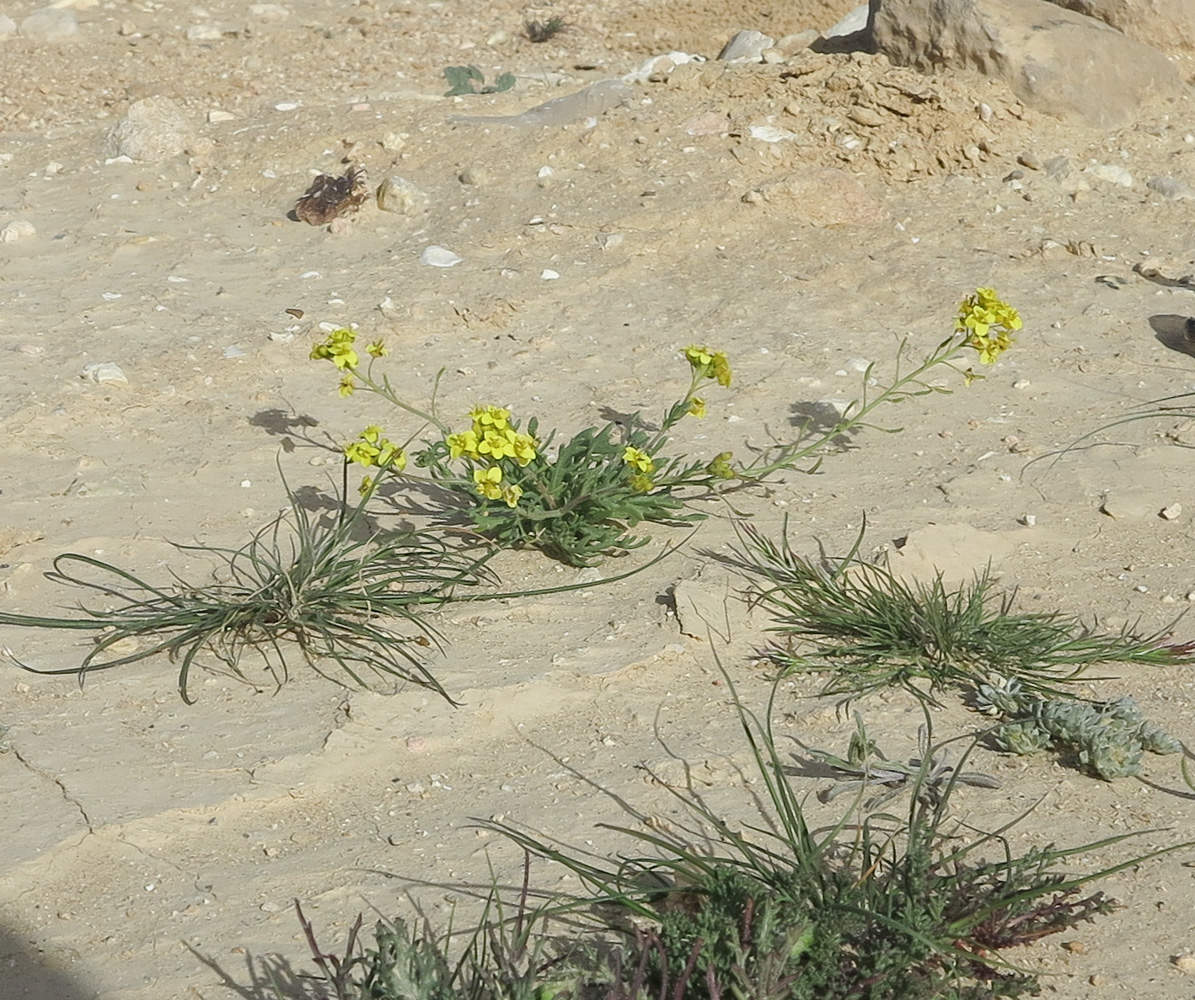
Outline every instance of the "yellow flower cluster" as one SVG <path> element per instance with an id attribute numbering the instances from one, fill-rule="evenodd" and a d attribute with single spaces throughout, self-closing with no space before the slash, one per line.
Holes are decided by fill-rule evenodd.
<path id="1" fill-rule="evenodd" d="M 716 380 L 722 387 L 730 387 L 732 376 L 731 368 L 726 353 L 719 351 L 711 351 L 708 347 L 692 345 L 684 349 L 684 355 L 693 369 L 703 377 Z M 704 411 L 703 403 L 700 408 Z"/>
<path id="2" fill-rule="evenodd" d="M 361 432 L 357 439 L 345 446 L 344 453 L 349 460 L 366 467 L 392 468 L 401 472 L 406 468 L 407 457 L 403 448 L 382 436 L 382 428 L 372 425 Z"/>
<path id="3" fill-rule="evenodd" d="M 524 467 L 537 457 L 536 442 L 532 436 L 518 431 L 510 424 L 511 411 L 501 407 L 489 405 L 477 407 L 470 411 L 472 426 L 468 431 L 449 435 L 446 440 L 451 459 L 459 458 L 496 463 L 505 458 L 514 460 L 520 467 Z M 504 501 L 511 509 L 516 506 L 524 491 L 519 485 L 503 484 L 503 471 L 499 465 L 492 464 L 487 467 L 474 470 L 473 479 L 479 493 L 487 499 Z"/>
<path id="4" fill-rule="evenodd" d="M 512 458 L 523 468 L 536 457 L 536 441 L 529 435 L 518 432 L 510 425 L 510 410 L 495 406 L 477 407 L 469 413 L 473 421 L 471 430 L 448 436 L 447 441 L 452 459 L 463 457 L 475 460 L 497 461 L 503 458 Z"/>
<path id="5" fill-rule="evenodd" d="M 359 367 L 360 359 L 354 346 L 356 335 L 351 329 L 341 328 L 330 332 L 324 340 L 313 347 L 309 356 L 315 360 L 330 360 L 336 368 L 346 373 L 339 383 L 339 393 L 343 398 L 352 395 L 356 386 L 352 373 Z M 389 351 L 381 340 L 376 340 L 367 345 L 365 349 L 366 353 L 374 358 L 385 356 Z"/>
<path id="6" fill-rule="evenodd" d="M 1013 344 L 1012 332 L 1021 329 L 1023 324 L 1017 310 L 999 298 L 993 288 L 979 288 L 960 304 L 955 331 L 967 334 L 965 343 L 976 350 L 981 364 L 991 364 Z"/>
<path id="7" fill-rule="evenodd" d="M 640 493 L 646 493 L 654 489 L 654 483 L 650 477 L 655 468 L 654 460 L 647 452 L 632 446 L 627 446 L 623 454 L 623 461 L 633 470 L 630 480 L 631 489 Z"/>
<path id="8" fill-rule="evenodd" d="M 518 502 L 524 491 L 519 485 L 502 485 L 503 472 L 499 466 L 491 466 L 484 469 L 478 469 L 474 471 L 473 478 L 480 494 L 484 497 L 491 500 L 502 500 L 511 508 L 517 507 Z"/>

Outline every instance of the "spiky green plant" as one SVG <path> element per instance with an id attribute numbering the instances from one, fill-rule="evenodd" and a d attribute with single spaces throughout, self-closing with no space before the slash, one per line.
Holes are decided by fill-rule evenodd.
<path id="1" fill-rule="evenodd" d="M 911 1000 L 1016 997 L 1035 989 L 1035 975 L 1010 965 L 998 953 L 1112 912 L 1116 904 L 1101 892 L 1084 893 L 1090 882 L 1177 848 L 1168 848 L 1092 873 L 1071 875 L 1062 868 L 1067 858 L 1108 847 L 1127 838 L 1115 837 L 1074 848 L 1040 847 L 1016 856 L 1002 829 L 984 834 L 948 821 L 950 799 L 962 785 L 957 769 L 932 796 L 914 792 L 905 820 L 882 814 L 860 817 L 850 810 L 817 834 L 810 828 L 769 726 L 738 706 L 764 793 L 761 821 L 736 826 L 719 816 L 691 789 L 672 790 L 680 805 L 705 833 L 695 846 L 692 831 L 613 827 L 651 851 L 609 863 L 559 847 L 510 826 L 491 824 L 523 847 L 564 866 L 580 877 L 588 892 L 573 898 L 573 910 L 598 904 L 605 931 L 623 929 L 625 949 L 649 970 L 643 995 L 698 1000 L 738 997 L 754 1000 Z M 925 756 L 917 781 L 927 780 L 936 751 Z"/>
<path id="2" fill-rule="evenodd" d="M 1016 592 L 999 592 L 988 568 L 966 583 L 949 587 L 939 572 L 929 582 L 902 578 L 885 565 L 859 558 L 862 531 L 844 559 L 819 561 L 800 555 L 790 546 L 786 523 L 777 542 L 750 525 L 743 529 L 739 562 L 750 578 L 752 604 L 769 612 L 775 621 L 768 629 L 782 637 L 766 654 L 783 672 L 829 675 L 822 693 L 847 698 L 900 686 L 936 706 L 938 693 L 950 688 L 975 687 L 994 672 L 1016 679 L 1029 692 L 1067 698 L 1066 686 L 1093 665 L 1116 663 L 1168 665 L 1195 661 L 1190 648 L 1167 643 L 1168 630 L 1143 634 L 1127 626 L 1112 634 L 1061 612 L 1027 614 L 1014 611 Z"/>
<path id="3" fill-rule="evenodd" d="M 192 668 L 204 652 L 241 677 L 241 659 L 250 648 L 260 652 L 277 685 L 287 679 L 294 653 L 318 672 L 339 681 L 342 674 L 359 686 L 367 686 L 365 672 L 430 688 L 451 701 L 425 662 L 426 652 L 441 640 L 427 612 L 451 600 L 457 589 L 477 586 L 491 578 L 485 567 L 488 556 L 465 555 L 431 532 L 384 532 L 369 528 L 363 501 L 337 515 L 315 516 L 294 500 L 291 508 L 238 549 L 201 545 L 177 545 L 180 550 L 215 556 L 222 564 L 211 582 L 154 585 L 123 569 L 90 556 L 67 552 L 55 558 L 50 579 L 88 589 L 104 598 L 108 606 L 79 606 L 83 617 L 56 617 L 0 613 L 0 625 L 89 632 L 95 642 L 78 667 L 48 670 L 21 663 L 24 668 L 42 674 L 78 674 L 81 683 L 91 672 L 115 668 L 164 653 L 179 663 L 177 690 L 188 704 Z"/>

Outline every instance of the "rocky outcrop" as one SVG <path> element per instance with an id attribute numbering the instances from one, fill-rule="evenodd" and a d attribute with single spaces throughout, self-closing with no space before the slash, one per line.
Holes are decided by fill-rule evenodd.
<path id="1" fill-rule="evenodd" d="M 870 0 L 869 22 L 874 46 L 894 63 L 932 72 L 947 67 L 971 69 L 1006 81 L 1021 100 L 1032 108 L 1099 127 L 1114 127 L 1127 122 L 1150 95 L 1177 97 L 1186 90 L 1175 68 L 1161 52 L 1127 36 L 1100 21 L 1041 0 Z"/>
<path id="2" fill-rule="evenodd" d="M 1057 5 L 1100 20 L 1129 36 L 1166 52 L 1195 50 L 1195 4 L 1190 0 L 1050 0 Z"/>

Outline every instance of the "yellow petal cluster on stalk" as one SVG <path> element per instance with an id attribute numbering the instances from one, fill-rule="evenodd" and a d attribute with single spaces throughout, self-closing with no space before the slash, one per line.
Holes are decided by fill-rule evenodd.
<path id="1" fill-rule="evenodd" d="M 502 476 L 502 470 L 497 466 L 491 466 L 487 468 L 474 470 L 473 478 L 480 494 L 488 499 L 498 500 L 503 498 L 503 490 L 501 486 Z"/>
<path id="2" fill-rule="evenodd" d="M 732 372 L 726 353 L 719 351 L 713 351 L 704 346 L 692 345 L 684 349 L 684 356 L 692 367 L 701 377 L 716 380 L 722 387 L 729 387 L 732 379 Z"/>
<path id="3" fill-rule="evenodd" d="M 956 321 L 956 332 L 967 334 L 964 342 L 978 352 L 980 364 L 992 365 L 1013 343 L 1012 332 L 1022 328 L 1023 323 L 1016 309 L 999 298 L 995 290 L 991 288 L 977 288 L 974 294 L 969 296 L 960 304 L 958 317 Z"/>
<path id="4" fill-rule="evenodd" d="M 353 346 L 356 334 L 351 330 L 344 327 L 330 332 L 325 340 L 315 345 L 310 352 L 310 358 L 317 360 L 330 360 L 338 370 L 352 371 L 359 366 L 359 356 Z M 342 391 L 342 395 L 349 394 Z"/>
<path id="5" fill-rule="evenodd" d="M 623 454 L 623 461 L 640 473 L 648 475 L 654 471 L 655 467 L 654 459 L 646 452 L 633 446 L 627 446 Z"/>
<path id="6" fill-rule="evenodd" d="M 516 431 L 510 424 L 510 410 L 495 406 L 482 406 L 469 411 L 473 422 L 470 430 L 447 436 L 450 458 L 497 461 L 503 458 L 511 458 L 524 467 L 536 458 L 537 452 L 535 439 L 527 434 Z"/>
<path id="7" fill-rule="evenodd" d="M 344 453 L 349 460 L 366 467 L 391 468 L 401 472 L 406 468 L 407 456 L 402 447 L 384 437 L 380 427 L 372 425 L 361 432 L 357 439 L 345 446 Z"/>

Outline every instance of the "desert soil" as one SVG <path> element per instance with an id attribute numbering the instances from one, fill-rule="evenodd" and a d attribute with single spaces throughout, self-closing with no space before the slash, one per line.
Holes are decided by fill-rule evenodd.
<path id="1" fill-rule="evenodd" d="M 80 35 L 71 45 L 0 42 L 0 225 L 25 219 L 37 234 L 0 245 L 0 610 L 63 614 L 83 595 L 45 577 L 58 552 L 93 554 L 155 581 L 206 579 L 214 563 L 171 542 L 237 547 L 287 505 L 286 483 L 315 510 L 336 492 L 340 445 L 373 421 L 402 436 L 417 429 L 373 397 L 339 398 L 332 369 L 307 357 L 324 324 L 350 324 L 390 345 L 386 371 L 406 398 L 423 403 L 439 370 L 443 414 L 494 401 L 569 433 L 616 413 L 659 411 L 688 384 L 679 349 L 698 341 L 729 353 L 736 383 L 709 393 L 710 416 L 681 427 L 675 447 L 703 457 L 787 440 L 802 415 L 856 397 L 867 362 L 883 380 L 904 337 L 917 358 L 950 333 L 959 299 L 977 286 L 995 286 L 1026 320 L 1014 348 L 975 385 L 944 371 L 938 393 L 880 415 L 898 434 L 863 431 L 812 476 L 791 472 L 734 503 L 775 538 L 785 522 L 797 551 L 845 553 L 866 517 L 866 545 L 908 572 L 964 578 L 988 562 L 1021 608 L 1096 616 L 1108 627 L 1166 628 L 1195 597 L 1192 424 L 1179 415 L 1120 426 L 1055 460 L 1057 450 L 1150 400 L 1195 390 L 1195 362 L 1181 335 L 1195 292 L 1134 273 L 1143 260 L 1192 260 L 1191 201 L 1167 201 L 1145 187 L 1159 174 L 1195 183 L 1195 121 L 1190 103 L 1150 106 L 1129 127 L 1100 133 L 1033 113 L 1001 85 L 961 74 L 924 78 L 872 56 L 799 54 L 779 64 L 683 66 L 604 113 L 542 128 L 455 119 L 512 115 L 674 49 L 711 57 L 741 27 L 780 36 L 834 24 L 850 1 L 608 0 L 532 8 L 509 3 L 287 1 L 284 7 L 120 1 L 77 5 Z M 88 677 L 31 675 L 7 659 L 1 673 L 0 994 L 7 998 L 267 998 L 262 969 L 312 970 L 291 902 L 298 897 L 328 948 L 340 944 L 356 914 L 446 917 L 463 884 L 518 878 L 521 853 L 472 824 L 494 816 L 607 855 L 629 846 L 599 823 L 634 824 L 620 797 L 655 824 L 682 821 L 666 785 L 686 774 L 726 815 L 751 818 L 752 765 L 718 660 L 748 707 L 762 712 L 770 684 L 756 653 L 768 640 L 768 616 L 748 608 L 725 557 L 736 542 L 730 511 L 714 504 L 695 538 L 642 573 L 612 584 L 527 551 L 497 560 L 506 588 L 593 582 L 571 593 L 447 609 L 436 618 L 446 646 L 430 663 L 459 709 L 420 689 L 360 691 L 300 668 L 279 691 L 253 662 L 245 681 L 205 668 L 182 704 L 171 663 L 159 659 Z M 1004 784 L 957 794 L 959 818 L 990 830 L 1031 809 L 1009 835 L 1015 848 L 1141 836 L 1071 860 L 1086 871 L 1192 836 L 1195 805 L 1174 757 L 1149 758 L 1143 780 L 1096 781 L 1048 754 L 1022 760 L 979 749 L 971 763 Z M 1014 956 L 1042 973 L 1048 996 L 1181 998 L 1193 990 L 1174 958 L 1195 949 L 1195 851 L 1184 850 L 1105 880 L 1125 910 Z M 368 206 L 334 232 L 286 218 L 316 172 L 342 173 L 347 160 L 411 182 L 426 197 L 401 214 Z M 193 131 L 185 153 L 154 164 L 113 161 L 106 136 L 132 101 L 158 94 L 177 102 Z M 1083 694 L 1136 697 L 1149 716 L 1185 740 L 1195 736 L 1190 669 L 1110 669 Z M 783 685 L 774 718 L 781 749 L 844 748 L 854 724 L 806 678 Z M 923 718 L 913 697 L 897 690 L 856 704 L 889 756 L 914 755 Z M 41 670 L 76 667 L 87 647 L 76 634 L 4 628 L 0 643 Z M 443 67 L 466 64 L 519 77 L 510 93 L 447 99 Z M 977 718 L 955 700 L 933 717 L 938 738 L 974 729 Z M 568 30 L 542 45 L 520 37 L 524 21 L 559 14 Z M 601 572 L 643 564 L 686 532 L 656 527 L 649 546 Z M 554 865 L 537 861 L 533 876 L 548 889 L 573 885 Z M 1124 167 L 1130 188 L 1083 173 L 1092 164 Z M 418 262 L 430 244 L 462 257 L 452 269 Z M 94 381 L 85 369 L 115 363 L 128 381 Z M 752 136 L 753 125 L 787 130 L 776 143 Z M 19 21 L 34 5 L 14 2 L 3 11 Z M 1189 80 L 1192 53 L 1170 53 Z M 794 777 L 811 794 L 826 782 Z"/>

